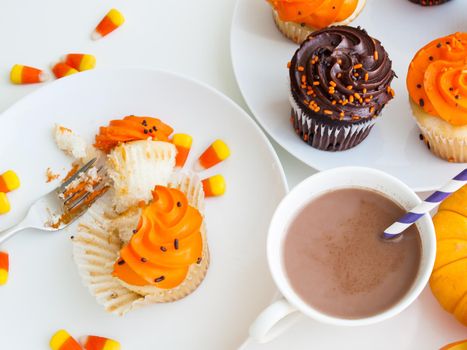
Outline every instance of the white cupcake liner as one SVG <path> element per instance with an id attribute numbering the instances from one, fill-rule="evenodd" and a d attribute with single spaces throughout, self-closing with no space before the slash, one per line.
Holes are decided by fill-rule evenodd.
<path id="1" fill-rule="evenodd" d="M 301 44 L 315 29 L 308 26 L 293 22 L 288 21 L 284 21 L 280 19 L 277 11 L 273 9 L 273 18 L 276 25 L 280 32 L 288 38 L 298 44 Z"/>
<path id="2" fill-rule="evenodd" d="M 457 127 L 450 124 L 442 119 L 428 114 L 419 106 L 410 99 L 413 114 L 424 139 L 432 153 L 441 158 L 453 162 L 463 163 L 467 162 L 467 126 L 461 126 Z"/>
<path id="3" fill-rule="evenodd" d="M 452 162 L 464 163 L 467 162 L 467 140 L 463 139 L 453 138 L 447 138 L 442 134 L 433 129 L 426 128 L 422 124 L 418 123 L 417 124 L 423 136 L 425 141 L 428 143 L 430 151 L 439 157 Z"/>
<path id="4" fill-rule="evenodd" d="M 205 231 L 204 222 L 201 231 L 203 239 L 203 254 L 201 263 L 191 265 L 186 279 L 178 287 L 171 289 L 162 289 L 151 286 L 140 287 L 128 285 L 112 275 L 114 262 L 119 258 L 120 249 L 124 243 L 119 236 L 119 232 L 115 227 L 115 213 L 112 207 L 112 195 L 108 193 L 96 202 L 87 212 L 80 221 L 77 232 L 73 239 L 73 256 L 84 285 L 88 287 L 91 294 L 96 297 L 98 303 L 104 306 L 106 311 L 119 315 L 123 315 L 129 311 L 147 304 L 175 301 L 184 297 L 193 292 L 205 278 L 209 264 L 209 253 Z M 179 174 L 167 186 L 178 189 L 187 194 L 189 204 L 203 212 L 204 204 L 204 194 L 201 182 L 197 177 L 187 174 Z"/>
<path id="5" fill-rule="evenodd" d="M 288 21 L 284 21 L 280 19 L 277 11 L 273 9 L 273 18 L 276 25 L 280 32 L 288 38 L 298 44 L 301 44 L 308 36 L 308 35 L 317 30 L 317 29 L 310 26 L 294 22 Z M 353 21 L 360 13 L 366 4 L 366 0 L 359 0 L 358 4 L 353 14 L 344 20 L 340 22 L 334 23 L 330 25 L 345 25 Z"/>
<path id="6" fill-rule="evenodd" d="M 343 151 L 356 146 L 360 143 L 367 137 L 373 126 L 376 122 L 376 118 L 362 120 L 361 122 L 349 125 L 335 125 L 327 124 L 311 117 L 305 112 L 304 112 L 296 102 L 293 96 L 289 93 L 289 99 L 292 109 L 293 126 L 297 134 L 307 143 L 311 146 L 318 149 L 328 151 Z"/>

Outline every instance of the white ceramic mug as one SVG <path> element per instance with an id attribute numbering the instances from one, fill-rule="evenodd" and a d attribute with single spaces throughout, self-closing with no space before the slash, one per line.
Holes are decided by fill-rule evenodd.
<path id="1" fill-rule="evenodd" d="M 283 257 L 284 240 L 290 223 L 300 209 L 312 200 L 323 193 L 342 188 L 360 188 L 374 190 L 383 194 L 406 209 L 410 209 L 416 206 L 421 201 L 414 191 L 398 179 L 383 172 L 369 168 L 355 167 L 343 167 L 321 172 L 306 179 L 295 187 L 281 202 L 274 213 L 269 229 L 267 247 L 268 262 L 272 276 L 283 297 L 266 308 L 257 318 L 250 328 L 250 337 L 259 342 L 266 342 L 276 337 L 293 322 L 289 315 L 299 312 L 317 321 L 338 326 L 359 326 L 373 324 L 395 316 L 409 306 L 419 295 L 428 282 L 434 263 L 436 252 L 436 238 L 433 224 L 430 216 L 425 214 L 416 224 L 420 233 L 422 252 L 420 267 L 415 281 L 410 289 L 403 298 L 390 308 L 373 316 L 356 319 L 346 319 L 328 315 L 314 308 L 302 300 L 292 288 L 285 272 Z"/>

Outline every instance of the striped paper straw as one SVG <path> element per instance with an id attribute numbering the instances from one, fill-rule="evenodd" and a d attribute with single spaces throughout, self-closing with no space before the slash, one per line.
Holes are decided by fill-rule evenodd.
<path id="1" fill-rule="evenodd" d="M 435 192 L 414 208 L 385 230 L 383 234 L 383 238 L 390 239 L 397 237 L 410 226 L 427 213 L 428 213 L 454 192 L 459 189 L 467 183 L 467 168 L 466 168 L 443 187 L 439 190 Z"/>

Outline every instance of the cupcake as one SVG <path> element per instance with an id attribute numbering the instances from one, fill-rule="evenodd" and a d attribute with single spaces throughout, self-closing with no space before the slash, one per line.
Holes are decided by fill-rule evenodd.
<path id="1" fill-rule="evenodd" d="M 303 42 L 309 34 L 316 30 L 324 28 L 331 25 L 344 25 L 349 23 L 357 17 L 365 5 L 366 0 L 267 0 L 273 8 L 273 18 L 279 30 L 288 38 L 299 44 Z"/>
<path id="2" fill-rule="evenodd" d="M 206 275 L 209 264 L 209 255 L 203 214 L 204 196 L 201 181 L 194 175 L 185 174 L 173 179 L 165 186 L 156 186 L 153 192 L 153 200 L 141 208 L 134 208 L 122 214 L 116 214 L 112 207 L 111 192 L 88 210 L 80 222 L 73 239 L 73 256 L 83 281 L 91 293 L 108 312 L 123 315 L 136 308 L 149 304 L 171 302 L 185 297 L 197 289 Z"/>
<path id="3" fill-rule="evenodd" d="M 440 5 L 449 1 L 451 0 L 409 0 L 410 2 L 423 6 L 429 6 Z"/>
<path id="4" fill-rule="evenodd" d="M 395 75 L 392 69 L 392 63 L 387 53 L 379 41 L 369 36 L 363 29 L 346 26 L 335 26 L 315 32 L 309 36 L 295 53 L 289 65 L 290 85 L 291 85 L 290 102 L 292 107 L 291 120 L 295 131 L 304 142 L 317 149 L 331 151 L 342 151 L 356 146 L 366 138 L 384 107 L 395 96 L 390 84 Z"/>
<path id="5" fill-rule="evenodd" d="M 173 129 L 156 118 L 129 116 L 121 120 L 114 120 L 106 127 L 101 127 L 94 146 L 101 153 L 98 162 L 107 174 L 110 190 L 96 201 L 80 219 L 72 237 L 74 259 L 83 282 L 101 305 L 109 312 L 121 315 L 143 305 L 176 301 L 195 291 L 206 275 L 210 261 L 204 214 L 204 190 L 202 181 L 194 174 L 175 168 L 177 149 L 169 140 Z M 56 139 L 57 146 L 72 156 L 76 153 L 76 162 L 83 158 L 81 153 L 72 151 L 89 149 L 84 141 L 68 129 L 64 131 L 56 128 L 61 133 Z"/>
<path id="6" fill-rule="evenodd" d="M 457 33 L 434 40 L 418 51 L 409 66 L 407 78 L 407 86 L 409 93 L 409 99 L 413 114 L 420 129 L 424 140 L 431 151 L 437 156 L 452 162 L 467 162 L 467 33 Z"/>

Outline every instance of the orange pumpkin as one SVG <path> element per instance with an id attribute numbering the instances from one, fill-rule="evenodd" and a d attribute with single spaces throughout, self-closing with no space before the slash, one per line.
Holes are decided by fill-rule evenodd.
<path id="1" fill-rule="evenodd" d="M 445 310 L 453 314 L 462 323 L 467 326 L 467 185 L 466 185 L 446 199 L 440 206 L 438 212 L 433 218 L 434 225 L 436 230 L 437 240 L 437 254 L 433 272 L 430 281 L 430 286 L 434 295 Z"/>
<path id="2" fill-rule="evenodd" d="M 467 350 L 467 340 L 462 340 L 464 341 L 460 341 L 452 343 L 451 343 L 441 348 L 440 350 Z"/>

